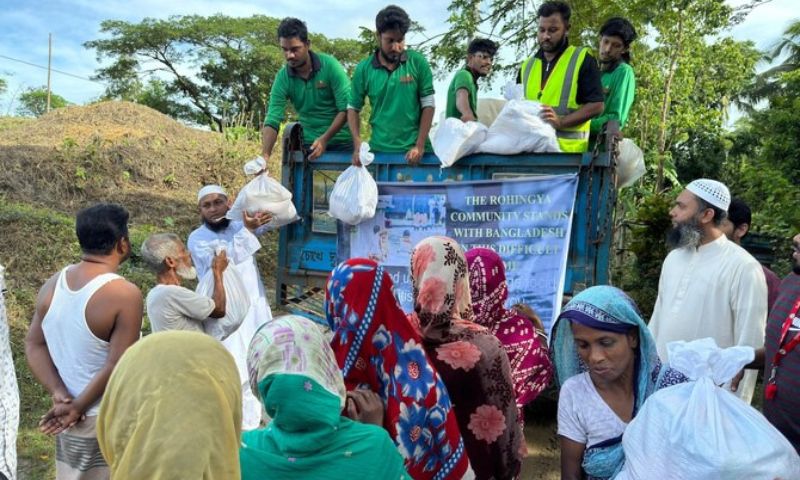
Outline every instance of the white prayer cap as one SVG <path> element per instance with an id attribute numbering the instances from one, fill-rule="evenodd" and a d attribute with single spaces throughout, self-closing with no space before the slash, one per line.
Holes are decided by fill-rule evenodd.
<path id="1" fill-rule="evenodd" d="M 729 189 L 722 183 L 718 181 L 709 179 L 696 179 L 689 184 L 686 189 L 710 204 L 722 210 L 727 211 L 730 205 L 731 199 Z"/>
<path id="2" fill-rule="evenodd" d="M 210 194 L 221 194 L 227 198 L 227 194 L 223 187 L 215 184 L 207 185 L 201 188 L 198 193 L 198 202 L 202 201 L 202 198 Z"/>

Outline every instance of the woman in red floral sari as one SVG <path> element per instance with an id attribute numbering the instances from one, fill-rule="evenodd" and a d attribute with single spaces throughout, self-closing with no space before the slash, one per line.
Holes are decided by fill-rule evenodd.
<path id="1" fill-rule="evenodd" d="M 473 311 L 466 258 L 459 244 L 448 237 L 429 237 L 416 246 L 411 259 L 412 279 L 415 311 L 412 315 L 421 330 L 423 344 L 437 371 L 441 374 L 454 406 L 471 465 L 478 479 L 513 479 L 519 474 L 524 443 L 521 427 L 517 420 L 518 413 L 508 358 L 499 341 L 488 329 L 473 322 Z"/>
<path id="2" fill-rule="evenodd" d="M 473 248 L 466 253 L 469 270 L 470 284 L 475 322 L 487 328 L 499 339 L 509 358 L 517 405 L 522 423 L 523 406 L 534 400 L 548 385 L 553 375 L 553 367 L 549 356 L 544 330 L 538 317 L 528 318 L 514 308 L 509 309 L 505 308 L 508 295 L 504 264 L 499 255 L 491 249 L 483 248 Z"/>
<path id="3" fill-rule="evenodd" d="M 418 332 L 409 321 L 397 302 L 389 274 L 374 261 L 365 259 L 350 259 L 335 268 L 329 278 L 326 294 L 326 318 L 334 334 L 331 344 L 344 377 L 347 390 L 368 389 L 380 395 L 385 408 L 384 425 L 404 458 L 407 471 L 414 480 L 472 478 L 467 457 L 454 410 L 443 381 L 428 359 Z"/>

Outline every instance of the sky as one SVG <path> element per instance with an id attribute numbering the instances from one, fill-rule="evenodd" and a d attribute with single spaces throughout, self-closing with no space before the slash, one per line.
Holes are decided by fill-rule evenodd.
<path id="1" fill-rule="evenodd" d="M 173 2 L 162 0 L 0 0 L 0 76 L 8 82 L 8 90 L 0 99 L 0 115 L 13 114 L 16 109 L 15 98 L 27 88 L 47 85 L 47 71 L 32 65 L 46 66 L 48 55 L 48 33 L 53 35 L 52 68 L 69 74 L 53 72 L 52 77 L 52 90 L 71 102 L 81 104 L 97 98 L 104 90 L 103 84 L 88 80 L 100 65 L 94 52 L 83 47 L 83 43 L 100 37 L 100 23 L 107 18 L 138 22 L 147 17 L 165 18 L 171 15 L 210 15 L 221 13 L 230 16 L 246 16 L 261 14 L 277 17 L 294 16 L 305 20 L 310 31 L 321 33 L 329 37 L 354 37 L 362 26 L 374 27 L 374 15 L 389 2 L 362 0 L 313 0 L 313 12 L 308 7 L 309 3 L 295 0 L 236 0 L 221 2 L 217 0 L 181 0 Z M 759 49 L 767 49 L 776 43 L 791 20 L 798 18 L 795 0 L 773 0 L 755 10 L 746 20 L 728 33 L 738 40 L 753 40 Z M 447 29 L 447 0 L 405 0 L 401 3 L 413 20 L 420 22 L 431 35 Z M 443 108 L 449 76 L 436 82 L 437 104 Z M 499 88 L 505 81 L 495 81 L 488 95 L 499 96 Z M 748 0 L 728 0 L 733 7 L 742 4 Z M 421 40 L 410 35 L 409 43 Z"/>

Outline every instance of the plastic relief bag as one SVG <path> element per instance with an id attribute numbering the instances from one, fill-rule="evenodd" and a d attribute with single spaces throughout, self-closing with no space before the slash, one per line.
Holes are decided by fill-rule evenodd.
<path id="1" fill-rule="evenodd" d="M 329 215 L 351 225 L 355 225 L 367 219 L 374 217 L 378 199 L 378 186 L 366 167 L 373 161 L 375 155 L 369 152 L 369 145 L 365 142 L 361 144 L 360 159 L 362 166 L 350 166 L 337 178 L 329 198 Z"/>
<path id="2" fill-rule="evenodd" d="M 487 133 L 487 128 L 483 124 L 476 122 L 464 122 L 458 119 L 452 117 L 446 119 L 439 127 L 434 136 L 432 144 L 434 152 L 440 160 L 442 167 L 450 167 L 459 159 L 475 152 L 481 143 L 485 140 Z"/>
<path id="3" fill-rule="evenodd" d="M 491 126 L 491 125 L 507 102 L 507 99 L 489 98 L 478 98 L 477 109 L 478 121 L 487 127 Z"/>
<path id="4" fill-rule="evenodd" d="M 509 155 L 530 152 L 561 152 L 554 128 L 539 116 L 541 109 L 541 103 L 525 100 L 509 100 L 488 130 L 486 140 L 478 147 L 478 152 L 505 155 Z"/>
<path id="5" fill-rule="evenodd" d="M 203 323 L 203 328 L 206 333 L 221 341 L 225 339 L 239 328 L 249 311 L 250 307 L 250 299 L 245 286 L 238 272 L 231 261 L 223 273 L 223 283 L 226 299 L 225 316 L 220 318 L 208 318 Z M 210 268 L 199 280 L 196 289 L 196 293 L 213 299 L 215 282 L 213 272 Z M 213 241 L 199 246 L 201 249 L 205 248 L 217 253 L 226 248 L 224 242 Z"/>
<path id="6" fill-rule="evenodd" d="M 267 212 L 272 214 L 272 220 L 266 225 L 270 228 L 276 228 L 293 222 L 299 219 L 295 207 L 292 202 L 292 193 L 277 180 L 269 176 L 265 170 L 266 162 L 261 156 L 245 164 L 245 173 L 251 175 L 260 173 L 241 189 L 233 205 L 226 215 L 227 219 L 242 221 L 245 209 L 250 216 L 260 212 Z"/>
<path id="7" fill-rule="evenodd" d="M 643 176 L 646 171 L 644 160 L 644 153 L 632 140 L 625 138 L 619 142 L 619 156 L 617 160 L 617 183 L 620 189 L 634 184 L 636 180 Z"/>
<path id="8" fill-rule="evenodd" d="M 708 338 L 689 342 L 673 342 L 668 345 L 670 366 L 689 377 L 692 381 L 662 389 L 649 397 L 641 410 L 626 428 L 622 442 L 625 455 L 625 465 L 617 479 L 690 479 L 695 480 L 796 479 L 800 479 L 800 458 L 790 443 L 768 421 L 763 415 L 727 390 L 718 386 L 728 381 L 753 359 L 753 348 L 747 347 L 718 348 L 713 339 Z"/>

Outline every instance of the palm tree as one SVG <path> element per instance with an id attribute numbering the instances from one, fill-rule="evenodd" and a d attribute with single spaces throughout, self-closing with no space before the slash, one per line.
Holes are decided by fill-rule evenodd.
<path id="1" fill-rule="evenodd" d="M 795 20 L 785 31 L 783 37 L 772 50 L 764 55 L 763 60 L 771 63 L 785 54 L 786 58 L 780 63 L 757 75 L 753 81 L 744 91 L 736 103 L 741 108 L 751 113 L 759 102 L 770 97 L 781 90 L 781 79 L 783 74 L 800 69 L 800 20 Z"/>

